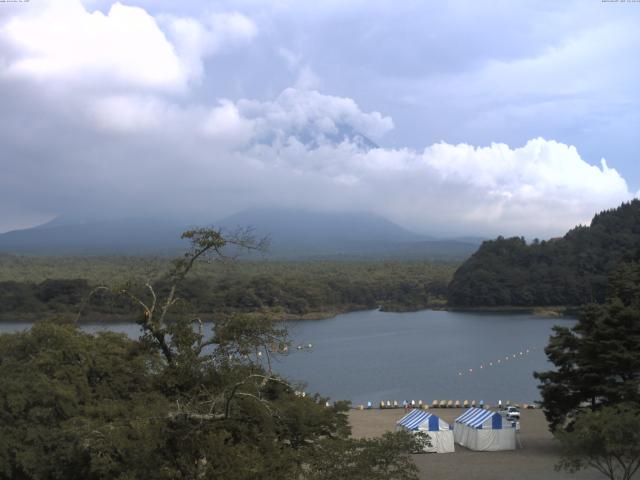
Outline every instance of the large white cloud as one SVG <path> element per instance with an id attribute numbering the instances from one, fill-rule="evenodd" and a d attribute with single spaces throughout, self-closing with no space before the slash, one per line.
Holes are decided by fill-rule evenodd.
<path id="1" fill-rule="evenodd" d="M 256 146 L 246 154 L 267 164 L 287 165 L 295 172 L 311 172 L 325 176 L 343 189 L 344 208 L 373 209 L 417 230 L 448 233 L 517 234 L 547 236 L 558 235 L 577 223 L 587 223 L 595 212 L 616 205 L 633 197 L 625 181 L 615 169 L 609 168 L 603 159 L 600 167 L 588 164 L 580 156 L 575 147 L 540 138 L 530 140 L 522 147 L 512 148 L 504 144 L 495 144 L 485 147 L 439 143 L 418 151 L 410 149 L 363 149 L 361 145 L 348 141 L 337 144 L 328 143 L 312 148 L 291 136 L 285 144 Z"/>
<path id="2" fill-rule="evenodd" d="M 54 80 L 96 88 L 107 86 L 133 87 L 171 92 L 184 90 L 190 81 L 202 76 L 202 59 L 219 51 L 224 44 L 253 38 L 257 32 L 255 24 L 248 18 L 236 12 L 212 14 L 205 22 L 187 17 L 162 17 L 158 20 L 142 8 L 114 3 L 105 14 L 98 10 L 91 12 L 79 0 L 49 1 L 34 6 L 30 5 L 17 15 L 8 18 L 0 28 L 0 36 L 6 45 L 5 74 L 14 75 L 48 82 Z"/>
<path id="3" fill-rule="evenodd" d="M 68 81 L 99 82 L 108 79 L 124 84 L 145 87 L 174 89 L 184 87 L 187 80 L 175 51 L 153 18 L 143 9 L 115 3 L 106 15 L 98 11 L 89 13 L 79 1 L 48 2 L 45 7 L 29 14 L 12 18 L 2 28 L 2 36 L 17 50 L 17 55 L 9 61 L 8 73 L 44 80 L 57 79 Z"/>

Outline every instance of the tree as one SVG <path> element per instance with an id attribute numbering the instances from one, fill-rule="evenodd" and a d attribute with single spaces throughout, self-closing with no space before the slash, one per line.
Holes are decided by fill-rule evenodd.
<path id="1" fill-rule="evenodd" d="M 80 331 L 73 325 L 45 322 L 36 324 L 29 332 L 0 335 L 0 474 L 1 479 L 90 478 L 117 478 L 134 464 L 137 457 L 149 460 L 141 468 L 150 464 L 154 454 L 154 417 L 162 417 L 170 407 L 168 399 L 154 388 L 154 370 L 159 367 L 160 359 L 156 353 L 120 334 L 102 333 L 93 336 Z"/>
<path id="2" fill-rule="evenodd" d="M 287 347 L 286 329 L 253 317 L 235 316 L 216 322 L 210 330 L 184 308 L 186 304 L 178 294 L 181 285 L 199 260 L 224 258 L 230 246 L 259 250 L 264 245 L 245 232 L 227 238 L 214 229 L 197 229 L 182 235 L 191 241 L 191 249 L 174 263 L 161 288 L 149 280 L 142 288 L 134 285 L 117 290 L 139 308 L 138 321 L 144 334 L 137 341 L 112 333 L 88 335 L 72 324 L 38 323 L 28 332 L 0 336 L 0 479 L 191 479 L 220 478 L 231 480 L 287 478 L 311 479 L 340 478 L 343 472 L 358 472 L 359 478 L 414 479 L 416 470 L 406 453 L 417 447 L 417 439 L 394 433 L 375 441 L 351 440 L 345 401 L 326 407 L 327 398 L 297 395 L 295 387 L 271 371 L 269 360 Z M 324 464 L 317 453 L 324 451 L 332 463 Z"/>
<path id="3" fill-rule="evenodd" d="M 620 267 L 610 280 L 611 297 L 602 305 L 590 305 L 585 308 L 578 322 L 573 328 L 557 327 L 545 351 L 550 361 L 556 366 L 556 370 L 533 374 L 541 381 L 542 405 L 552 430 L 565 429 L 585 408 L 594 411 L 604 406 L 628 402 L 640 405 L 640 298 L 638 294 L 640 282 L 640 263 L 629 263 Z"/>
<path id="4" fill-rule="evenodd" d="M 385 433 L 381 438 L 352 440 L 321 441 L 314 450 L 308 462 L 306 476 L 307 480 L 333 480 L 337 478 L 353 480 L 417 480 L 418 470 L 408 453 L 421 451 L 423 444 L 430 444 L 427 434 L 415 434 L 407 432 Z"/>
<path id="5" fill-rule="evenodd" d="M 562 456 L 557 468 L 564 469 L 573 473 L 585 468 L 591 467 L 596 469 L 612 480 L 630 480 L 640 467 L 640 410 L 637 405 L 627 405 L 624 404 L 612 407 L 605 407 L 598 411 L 581 413 L 576 419 L 571 430 L 562 432 L 557 435 L 562 447 Z"/>

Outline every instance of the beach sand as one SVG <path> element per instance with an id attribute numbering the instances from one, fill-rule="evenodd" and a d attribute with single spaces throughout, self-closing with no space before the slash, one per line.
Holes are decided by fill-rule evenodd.
<path id="1" fill-rule="evenodd" d="M 552 480 L 561 479 L 590 480 L 605 479 L 603 475 L 593 469 L 573 474 L 555 471 L 554 466 L 558 460 L 558 450 L 548 429 L 542 410 L 521 410 L 520 432 L 519 436 L 522 448 L 514 451 L 496 452 L 475 452 L 455 444 L 456 453 L 442 454 L 424 454 L 414 455 L 414 459 L 421 472 L 420 479 L 438 480 L 442 479 L 487 480 L 516 479 L 521 480 Z M 374 409 L 370 410 L 352 410 L 349 415 L 353 436 L 358 438 L 379 436 L 385 432 L 395 430 L 395 422 L 405 414 L 402 409 L 383 410 Z M 464 409 L 450 408 L 452 409 L 435 409 L 431 411 L 447 422 L 452 423 L 457 416 L 461 415 Z M 638 474 L 633 478 L 640 478 Z"/>

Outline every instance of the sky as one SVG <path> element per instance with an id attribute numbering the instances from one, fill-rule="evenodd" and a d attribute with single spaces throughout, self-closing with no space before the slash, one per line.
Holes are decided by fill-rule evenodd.
<path id="1" fill-rule="evenodd" d="M 520 235 L 544 238 L 560 235 L 576 224 L 587 224 L 595 212 L 611 208 L 640 195 L 640 34 L 639 2 L 590 0 L 348 1 L 267 0 L 207 1 L 129 0 L 35 0 L 0 3 L 0 232 L 32 226 L 62 215 L 71 218 L 157 217 L 209 223 L 245 208 L 282 206 L 325 211 L 365 211 L 379 214 L 411 230 L 432 235 Z"/>

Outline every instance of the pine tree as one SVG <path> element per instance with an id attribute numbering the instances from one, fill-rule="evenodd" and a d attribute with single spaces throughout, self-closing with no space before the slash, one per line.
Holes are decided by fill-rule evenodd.
<path id="1" fill-rule="evenodd" d="M 542 382 L 540 388 L 543 399 L 543 406 L 552 430 L 565 427 L 583 409 L 597 410 L 602 406 L 619 404 L 625 402 L 640 405 L 640 263 L 623 264 L 610 279 L 610 297 L 603 305 L 588 305 L 584 310 L 578 323 L 572 328 L 557 327 L 546 350 L 549 360 L 556 366 L 557 370 L 533 374 Z"/>

